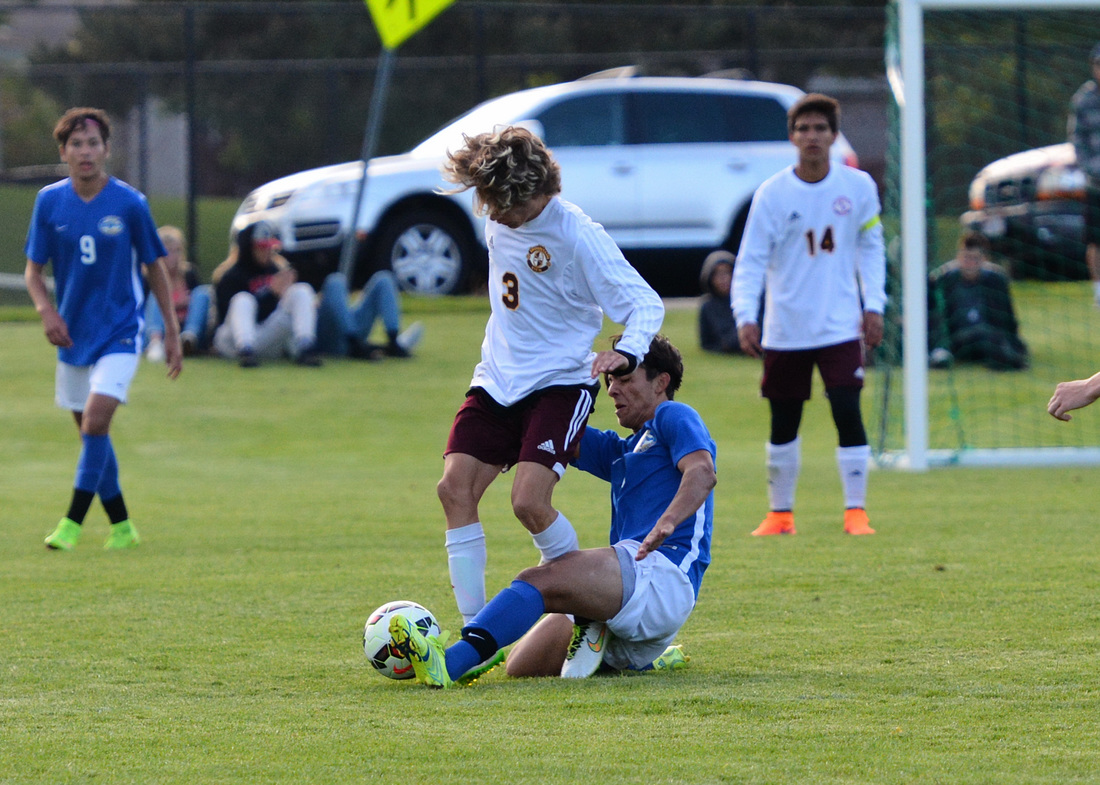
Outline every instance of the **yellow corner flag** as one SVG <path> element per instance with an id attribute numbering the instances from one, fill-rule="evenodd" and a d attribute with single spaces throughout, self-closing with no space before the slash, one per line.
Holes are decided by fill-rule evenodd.
<path id="1" fill-rule="evenodd" d="M 425 26 L 455 0 L 365 0 L 383 44 L 387 49 L 394 49 Z"/>

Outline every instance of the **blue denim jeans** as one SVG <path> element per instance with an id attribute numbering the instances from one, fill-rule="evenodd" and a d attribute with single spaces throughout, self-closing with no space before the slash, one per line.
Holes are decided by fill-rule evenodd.
<path id="1" fill-rule="evenodd" d="M 212 298 L 212 286 L 203 284 L 192 289 L 189 308 L 183 324 L 180 325 L 181 333 L 190 332 L 197 336 L 199 349 L 204 350 L 209 346 L 208 321 Z M 151 293 L 147 296 L 144 316 L 145 322 L 145 342 L 147 346 L 151 336 L 155 334 L 164 337 L 164 320 L 155 297 Z"/>
<path id="2" fill-rule="evenodd" d="M 338 356 L 346 356 L 348 351 L 348 336 L 355 337 L 362 341 L 366 341 L 378 319 L 382 320 L 387 335 L 394 336 L 400 328 L 400 307 L 396 279 L 391 271 L 383 270 L 372 275 L 363 288 L 361 298 L 354 306 L 349 304 L 349 290 L 346 276 L 339 272 L 333 273 L 326 277 L 322 285 L 322 294 L 318 312 L 316 349 L 321 353 Z"/>

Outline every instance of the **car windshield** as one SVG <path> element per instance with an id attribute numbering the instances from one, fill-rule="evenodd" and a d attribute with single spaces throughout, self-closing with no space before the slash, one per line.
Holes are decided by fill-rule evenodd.
<path id="1" fill-rule="evenodd" d="M 410 150 L 408 154 L 419 157 L 441 157 L 449 150 L 456 149 L 462 145 L 463 134 L 471 135 L 491 130 L 494 126 L 531 118 L 534 113 L 534 108 L 540 105 L 545 97 L 545 90 L 528 90 L 486 101 L 450 122 Z"/>

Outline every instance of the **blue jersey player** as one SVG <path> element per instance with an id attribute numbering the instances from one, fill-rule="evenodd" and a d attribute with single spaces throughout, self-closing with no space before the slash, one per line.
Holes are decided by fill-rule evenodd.
<path id="1" fill-rule="evenodd" d="M 124 403 L 142 351 L 144 295 L 139 264 L 145 266 L 148 285 L 165 317 L 164 345 L 169 379 L 178 377 L 183 365 L 177 322 L 162 257 L 166 255 L 144 195 L 106 173 L 110 131 L 109 117 L 100 109 L 81 107 L 68 110 L 54 129 L 62 161 L 68 165 L 69 178 L 42 189 L 37 196 L 26 245 L 26 283 L 50 344 L 57 346 L 56 401 L 59 407 L 71 410 L 83 441 L 69 511 L 45 541 L 50 549 L 72 551 L 80 538 L 82 522 L 97 493 L 112 524 L 105 548 L 120 549 L 136 546 L 140 539 L 129 518 L 119 483 L 118 464 L 108 431 L 118 404 Z M 45 264 L 52 264 L 57 306 L 52 301 L 42 272 Z"/>
<path id="2" fill-rule="evenodd" d="M 395 617 L 390 628 L 395 644 L 410 657 L 419 682 L 441 688 L 469 681 L 500 660 L 499 649 L 519 640 L 507 658 L 507 672 L 513 676 L 544 676 L 587 677 L 602 665 L 617 670 L 674 667 L 685 662 L 682 652 L 671 643 L 695 606 L 704 571 L 710 562 L 716 447 L 699 415 L 690 407 L 672 399 L 682 380 L 682 361 L 678 350 L 659 334 L 634 371 L 605 377 L 619 423 L 634 432 L 625 440 L 615 432 L 586 428 L 575 465 L 611 484 L 611 547 L 574 551 L 521 573 L 462 629 L 462 639 L 445 650 L 437 637 L 425 637 L 403 617 Z"/>

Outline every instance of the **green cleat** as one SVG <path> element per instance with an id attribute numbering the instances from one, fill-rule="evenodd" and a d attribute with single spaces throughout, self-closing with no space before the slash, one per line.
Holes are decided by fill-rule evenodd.
<path id="1" fill-rule="evenodd" d="M 654 670 L 662 671 L 677 670 L 683 669 L 689 667 L 690 656 L 684 654 L 682 650 L 682 645 L 670 645 L 660 656 L 653 661 L 652 665 Z"/>
<path id="2" fill-rule="evenodd" d="M 447 637 L 448 633 L 444 632 L 441 636 L 425 636 L 406 616 L 394 615 L 390 622 L 390 634 L 395 648 L 406 656 L 412 664 L 417 680 L 430 687 L 441 688 L 451 687 L 454 683 L 447 672 L 443 640 Z"/>
<path id="3" fill-rule="evenodd" d="M 53 550 L 72 551 L 78 543 L 82 529 L 80 525 L 66 517 L 60 521 L 54 531 L 45 538 L 46 547 Z"/>
<path id="4" fill-rule="evenodd" d="M 104 545 L 104 550 L 120 550 L 135 547 L 140 543 L 140 539 L 135 527 L 129 520 L 125 520 L 118 523 L 112 524 L 110 528 L 110 533 Z"/>
<path id="5" fill-rule="evenodd" d="M 498 650 L 495 654 L 480 664 L 467 671 L 453 682 L 459 686 L 471 686 L 476 683 L 479 678 L 489 673 L 506 660 L 503 650 Z"/>

